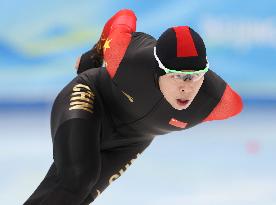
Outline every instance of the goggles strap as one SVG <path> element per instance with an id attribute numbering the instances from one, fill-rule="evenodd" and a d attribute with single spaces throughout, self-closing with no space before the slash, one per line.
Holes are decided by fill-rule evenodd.
<path id="1" fill-rule="evenodd" d="M 156 53 L 156 48 L 154 45 L 154 56 L 156 60 L 158 63 L 159 67 L 167 73 L 169 73 L 171 70 L 165 67 L 162 63 L 158 57 Z M 207 63 L 206 68 L 204 68 L 208 70 L 209 66 L 209 63 L 206 56 Z M 193 73 L 187 73 L 179 71 L 180 72 L 174 72 L 176 73 L 191 74 Z"/>

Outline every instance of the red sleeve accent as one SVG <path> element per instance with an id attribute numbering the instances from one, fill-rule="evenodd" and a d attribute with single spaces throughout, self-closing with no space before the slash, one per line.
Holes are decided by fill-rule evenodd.
<path id="1" fill-rule="evenodd" d="M 235 115 L 236 115 L 242 111 L 243 105 L 241 97 L 227 84 L 223 95 L 220 101 L 217 105 L 209 115 L 209 116 L 202 121 L 203 122 L 215 120 L 221 120 L 226 119 Z"/>
<path id="2" fill-rule="evenodd" d="M 136 31 L 136 21 L 137 19 L 133 11 L 131 10 L 125 9 L 123 9 L 119 11 L 110 18 L 105 25 L 103 31 L 102 30 L 101 40 L 102 38 L 104 42 L 105 41 L 111 32 L 118 27 L 124 27 L 124 30 L 129 33 Z"/>
<path id="3" fill-rule="evenodd" d="M 108 41 L 110 41 L 110 48 L 106 49 L 105 53 L 104 51 L 104 56 L 105 66 L 111 78 L 113 78 L 114 77 L 121 62 L 124 56 L 131 39 L 131 34 L 129 33 L 123 33 L 121 29 L 117 29 L 111 33 L 108 38 Z"/>
<path id="4" fill-rule="evenodd" d="M 126 9 L 124 9 L 119 11 L 108 20 L 104 27 L 101 37 L 101 46 L 103 50 L 103 54 L 106 68 L 112 79 L 115 74 L 122 59 L 131 40 L 131 33 L 136 32 L 136 17 L 133 11 Z"/>

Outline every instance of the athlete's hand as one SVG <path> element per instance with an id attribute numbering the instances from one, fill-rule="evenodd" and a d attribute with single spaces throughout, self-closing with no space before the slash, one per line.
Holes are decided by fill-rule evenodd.
<path id="1" fill-rule="evenodd" d="M 77 58 L 77 60 L 75 66 L 76 71 L 77 69 L 77 74 L 79 74 L 83 72 L 88 69 L 94 68 L 101 67 L 103 63 L 103 54 L 101 44 L 99 40 L 93 47 L 92 49 L 81 55 L 81 57 Z"/>
<path id="2" fill-rule="evenodd" d="M 76 61 L 75 68 L 77 72 L 79 67 L 80 61 L 80 57 L 78 57 Z"/>

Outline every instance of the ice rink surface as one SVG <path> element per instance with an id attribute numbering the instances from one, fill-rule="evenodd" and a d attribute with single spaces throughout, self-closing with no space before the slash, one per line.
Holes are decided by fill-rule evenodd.
<path id="1" fill-rule="evenodd" d="M 114 182 L 92 203 L 96 205 L 115 205 L 119 204 L 138 205 L 151 205 L 155 204 L 162 205 L 252 205 L 276 205 L 276 165 L 275 161 L 276 155 L 276 105 L 272 103 L 256 104 L 246 103 L 243 112 L 239 115 L 224 121 L 215 121 L 204 123 L 182 132 L 176 132 L 166 135 L 156 137 L 153 142 L 119 179 Z M 29 110 L 15 109 L 11 111 L 0 110 L 0 159 L 1 167 L 0 171 L 1 177 L 0 182 L 0 205 L 18 205 L 23 203 L 35 189 L 44 177 L 52 161 L 52 144 L 50 134 L 50 108 L 39 110 Z"/>

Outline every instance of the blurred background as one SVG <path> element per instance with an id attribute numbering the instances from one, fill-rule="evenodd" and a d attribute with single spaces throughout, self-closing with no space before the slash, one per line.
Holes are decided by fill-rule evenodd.
<path id="1" fill-rule="evenodd" d="M 152 34 L 156 39 L 168 27 L 180 25 L 189 25 L 204 38 L 207 49 L 208 58 L 212 70 L 222 77 L 235 90 L 241 95 L 244 103 L 244 110 L 238 115 L 225 121 L 213 121 L 201 124 L 184 132 L 177 132 L 157 137 L 151 145 L 128 169 L 123 175 L 109 186 L 95 201 L 94 205 L 115 204 L 150 205 L 154 204 L 163 205 L 171 204 L 176 205 L 276 205 L 276 166 L 275 162 L 276 152 L 276 68 L 275 64 L 276 54 L 276 2 L 271 0 L 262 1 L 176 0 L 167 1 L 161 0 L 157 1 L 135 0 L 68 1 L 0 0 L 0 159 L 0 204 L 11 205 L 23 204 L 43 179 L 52 161 L 52 149 L 49 118 L 53 101 L 58 93 L 76 74 L 74 67 L 77 57 L 91 48 L 98 39 L 105 23 L 114 13 L 123 8 L 133 9 L 137 17 L 137 30 Z"/>

